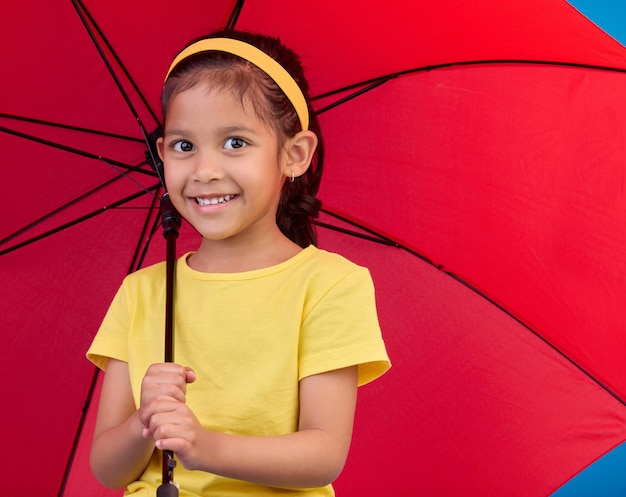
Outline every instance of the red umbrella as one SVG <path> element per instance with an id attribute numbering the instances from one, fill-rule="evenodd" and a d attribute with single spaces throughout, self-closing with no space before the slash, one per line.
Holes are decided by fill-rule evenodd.
<path id="1" fill-rule="evenodd" d="M 277 35 L 301 54 L 308 70 L 328 149 L 321 194 L 327 213 L 321 221 L 365 235 L 363 239 L 320 227 L 320 244 L 371 268 L 377 289 L 381 323 L 395 368 L 361 392 L 353 446 L 348 464 L 336 486 L 339 494 L 364 497 L 386 495 L 547 495 L 626 439 L 626 380 L 623 375 L 625 306 L 626 190 L 623 164 L 626 50 L 562 0 L 503 2 L 316 2 L 312 4 L 282 0 L 247 0 L 236 20 L 236 27 Z M 0 121 L 5 215 L 0 230 L 4 331 L 2 341 L 5 402 L 10 411 L 4 488 L 16 495 L 104 495 L 89 473 L 86 454 L 92 417 L 82 421 L 94 374 L 83 355 L 123 275 L 137 266 L 154 217 L 146 221 L 152 198 L 142 190 L 154 186 L 138 125 L 71 2 L 9 2 L 4 6 L 0 45 L 5 71 Z M 157 124 L 145 107 L 157 108 L 160 84 L 171 58 L 187 40 L 227 24 L 235 2 L 91 1 L 78 8 L 148 131 Z M 162 237 L 156 235 L 143 260 L 144 265 L 164 258 Z M 193 247 L 194 235 L 184 226 L 179 243 L 180 252 Z M 43 124 L 41 120 L 133 138 L 128 139 Z M 53 235 L 29 240 L 68 224 Z"/>

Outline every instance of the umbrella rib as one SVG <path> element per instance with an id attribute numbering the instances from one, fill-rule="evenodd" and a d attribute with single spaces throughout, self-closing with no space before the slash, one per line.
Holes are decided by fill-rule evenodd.
<path id="1" fill-rule="evenodd" d="M 380 243 L 400 249 L 424 261 L 460 283 L 483 298 L 503 312 L 538 338 L 557 353 L 565 359 L 577 369 L 610 395 L 621 404 L 626 406 L 626 399 L 624 399 L 606 384 L 565 353 L 552 343 L 540 333 L 525 323 L 510 311 L 473 285 L 456 274 L 446 269 L 444 265 L 437 263 L 415 250 L 386 236 L 338 214 L 325 209 L 321 209 L 327 214 L 371 234 L 371 236 L 367 236 L 360 233 L 324 223 L 315 222 L 319 226 L 337 231 L 371 241 Z"/>
<path id="2" fill-rule="evenodd" d="M 517 64 L 534 65 L 544 65 L 579 68 L 613 72 L 626 73 L 626 69 L 614 67 L 570 62 L 552 61 L 548 61 L 525 59 L 487 59 L 483 60 L 461 61 L 419 67 L 404 70 L 380 76 L 355 83 L 311 97 L 313 101 L 320 100 L 357 89 L 354 93 L 349 94 L 343 98 L 316 111 L 316 115 L 329 110 L 377 87 L 393 79 L 410 74 L 421 72 L 427 72 L 439 69 L 455 67 L 478 65 Z"/>
<path id="3" fill-rule="evenodd" d="M 94 367 L 94 371 L 92 377 L 86 400 L 83 406 L 77 429 L 75 433 L 69 457 L 65 469 L 57 497 L 62 497 L 65 491 L 80 440 L 86 421 L 90 405 L 96 390 L 100 371 L 98 367 Z"/>
<path id="4" fill-rule="evenodd" d="M 237 1 L 231 13 L 226 25 L 226 29 L 230 30 L 234 30 L 244 5 L 245 0 L 237 0 Z"/>
<path id="5" fill-rule="evenodd" d="M 81 132 L 95 135 L 141 143 L 145 142 L 142 139 L 113 133 L 70 125 L 21 116 L 0 113 L 0 118 L 9 119 L 22 122 L 26 122 L 39 125 Z"/>
<path id="6" fill-rule="evenodd" d="M 98 41 L 91 26 L 95 29 L 127 79 L 158 126 L 160 126 L 160 121 L 142 93 L 134 80 L 102 31 L 81 0 L 71 0 L 85 28 L 96 48 L 126 103 L 134 117 L 139 121 L 138 114 L 127 93 L 124 89 L 101 45 Z"/>
<path id="7" fill-rule="evenodd" d="M 326 228 L 352 235 L 386 245 L 401 247 L 398 243 L 390 238 L 385 236 L 380 233 L 342 215 L 322 207 L 321 211 L 326 214 L 345 223 L 368 233 L 369 235 L 346 229 L 333 225 L 316 221 L 314 223 Z"/>
<path id="8" fill-rule="evenodd" d="M 106 37 L 82 2 L 81 0 L 72 0 L 74 7 L 91 39 L 95 46 L 109 73 L 113 79 L 128 108 L 135 119 L 141 132 L 146 146 L 150 154 L 154 170 L 158 173 L 159 169 L 156 158 L 153 152 L 153 143 L 146 130 L 141 119 L 128 94 L 125 90 L 105 53 L 94 32 L 90 27 L 93 26 L 110 53 L 117 63 L 150 114 L 156 124 L 157 129 L 161 128 L 160 121 L 150 106 L 128 71 Z M 162 184 L 165 185 L 163 178 L 158 174 Z M 86 21 L 88 16 L 89 22 Z"/>
<path id="9" fill-rule="evenodd" d="M 377 243 L 390 246 L 398 246 L 395 242 L 385 240 L 385 239 L 374 236 L 369 235 L 337 226 L 330 224 L 318 221 L 314 221 L 315 225 L 323 228 L 338 232 Z"/>
<path id="10" fill-rule="evenodd" d="M 110 165 L 119 167 L 128 171 L 132 171 L 151 176 L 155 176 L 154 172 L 145 169 L 102 156 L 68 146 L 28 134 L 4 127 L 0 127 L 0 131 L 44 145 L 78 155 L 88 158 L 100 160 Z"/>
<path id="11" fill-rule="evenodd" d="M 105 188 L 120 179 L 124 177 L 124 175 L 120 175 L 108 180 L 85 193 L 66 203 L 32 222 L 6 237 L 0 241 L 0 246 L 22 234 L 68 208 L 78 203 L 93 194 Z"/>
<path id="12" fill-rule="evenodd" d="M 138 238 L 134 253 L 128 271 L 129 274 L 134 271 L 142 267 L 150 245 L 154 235 L 159 227 L 160 213 L 160 209 L 157 208 L 156 204 L 158 195 L 154 195 L 152 198 L 152 202 L 145 220 L 140 234 Z M 149 221 L 153 210 L 157 210 L 158 214 L 154 219 L 151 229 L 142 250 L 141 249 L 142 240 L 148 230 Z"/>
<path id="13" fill-rule="evenodd" d="M 344 103 L 357 97 L 364 93 L 368 92 L 381 85 L 398 76 L 396 75 L 388 75 L 390 76 L 378 78 L 374 80 L 367 86 L 355 92 L 350 94 L 345 97 L 330 104 L 316 111 L 316 114 L 321 114 Z M 356 86 L 360 87 L 361 85 Z"/>
<path id="14" fill-rule="evenodd" d="M 400 243 L 385 235 L 337 213 L 326 209 L 321 209 L 321 211 L 328 215 L 363 231 L 368 234 L 362 233 L 326 223 L 315 221 L 315 224 L 321 227 L 370 241 L 384 245 L 395 247 L 407 251 L 412 255 L 421 259 L 425 262 L 439 269 L 443 270 L 443 266 L 436 263 L 424 255 Z"/>
<path id="15" fill-rule="evenodd" d="M 559 348 L 540 333 L 525 323 L 519 318 L 487 295 L 457 275 L 447 270 L 441 265 L 434 265 L 440 270 L 479 295 L 483 298 L 506 314 L 534 335 L 567 361 L 574 367 L 605 391 L 621 404 L 626 407 L 626 399 L 623 398 L 606 384 Z M 400 247 L 415 255 L 413 250 L 404 247 Z"/>
<path id="16" fill-rule="evenodd" d="M 28 245 L 64 230 L 105 212 L 114 209 L 160 187 L 159 183 L 145 189 L 145 191 L 141 191 L 114 202 L 113 203 L 81 216 L 71 221 L 24 241 L 0 251 L 0 256 L 7 254 Z"/>

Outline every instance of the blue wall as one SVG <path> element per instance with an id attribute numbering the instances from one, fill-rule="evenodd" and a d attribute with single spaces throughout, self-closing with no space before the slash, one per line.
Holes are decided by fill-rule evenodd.
<path id="1" fill-rule="evenodd" d="M 567 483 L 557 491 L 553 493 L 551 497 L 609 497 L 626 496 L 626 441 L 590 466 Z M 606 32 L 622 44 L 626 46 L 626 0 L 568 0 L 571 5 Z"/>
<path id="2" fill-rule="evenodd" d="M 569 0 L 569 3 L 589 19 L 614 38 L 624 45 L 626 45 L 626 28 L 625 24 L 626 18 L 626 2 L 623 0 Z"/>

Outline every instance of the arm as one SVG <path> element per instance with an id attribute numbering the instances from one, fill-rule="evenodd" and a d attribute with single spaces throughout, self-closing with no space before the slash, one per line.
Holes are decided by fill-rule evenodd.
<path id="1" fill-rule="evenodd" d="M 152 441 L 142 437 L 142 424 L 139 418 L 132 395 L 127 362 L 109 359 L 102 387 L 90 457 L 91 469 L 97 479 L 104 485 L 110 488 L 122 488 L 139 476 L 148 463 L 154 448 Z"/>
<path id="2" fill-rule="evenodd" d="M 185 403 L 186 383 L 194 381 L 195 377 L 192 370 L 172 363 L 151 365 L 142 381 L 140 407 L 136 408 L 131 389 L 128 364 L 119 360 L 109 359 L 100 398 L 97 418 L 91 450 L 90 461 L 92 472 L 101 483 L 110 488 L 123 488 L 139 477 L 149 462 L 154 450 L 154 441 L 146 428 L 147 420 L 144 414 L 153 409 L 152 404 L 158 404 L 163 398 Z"/>
<path id="3" fill-rule="evenodd" d="M 202 429 L 193 415 L 184 405 L 173 400 L 163 400 L 163 404 L 159 407 L 160 413 L 151 417 L 150 428 L 160 449 L 174 451 L 186 469 L 202 470 L 228 477 L 249 481 L 268 486 L 290 488 L 320 487 L 333 482 L 343 469 L 350 445 L 357 393 L 357 366 L 305 377 L 300 383 L 300 418 L 298 431 L 291 434 L 266 437 L 249 437 L 212 432 Z"/>

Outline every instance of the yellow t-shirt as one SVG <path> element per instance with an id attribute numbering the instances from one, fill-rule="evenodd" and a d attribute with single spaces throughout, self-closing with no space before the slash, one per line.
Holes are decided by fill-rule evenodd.
<path id="1" fill-rule="evenodd" d="M 373 285 L 369 272 L 338 255 L 309 246 L 294 257 L 276 266 L 240 273 L 204 273 L 193 270 L 186 263 L 188 253 L 177 261 L 174 297 L 174 362 L 195 369 L 197 380 L 187 388 L 187 404 L 206 429 L 241 435 L 278 435 L 296 431 L 298 424 L 298 383 L 303 377 L 354 365 L 359 365 L 359 386 L 383 374 L 390 366 L 377 318 Z M 106 369 L 107 357 L 128 362 L 133 393 L 138 406 L 142 378 L 151 363 L 164 362 L 165 264 L 161 263 L 130 274 L 120 287 L 86 356 L 102 369 Z M 332 486 L 305 490 L 274 489 L 198 471 L 187 471 L 179 463 L 174 472 L 175 481 L 180 484 L 180 497 L 218 495 L 223 496 L 284 495 L 333 496 Z M 153 495 L 161 481 L 160 451 L 156 452 L 140 480 L 130 485 L 126 495 Z"/>

